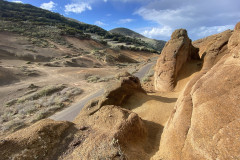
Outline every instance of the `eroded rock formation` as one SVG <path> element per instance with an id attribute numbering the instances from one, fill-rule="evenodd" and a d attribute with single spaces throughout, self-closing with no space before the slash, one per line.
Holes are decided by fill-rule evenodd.
<path id="1" fill-rule="evenodd" d="M 130 73 L 125 73 L 121 75 L 119 75 L 119 82 L 113 85 L 106 87 L 106 90 L 103 96 L 99 98 L 97 98 L 93 100 L 83 108 L 80 114 L 76 117 L 75 121 L 77 121 L 79 123 L 79 121 L 85 120 L 81 117 L 86 117 L 85 119 L 86 119 L 93 114 L 99 110 L 102 106 L 106 105 L 110 105 L 121 106 L 126 102 L 128 98 L 136 93 L 142 92 L 140 93 L 144 93 L 146 92 L 142 89 L 141 84 L 138 78 L 129 74 Z"/>
<path id="2" fill-rule="evenodd" d="M 233 31 L 229 30 L 224 31 L 224 32 L 207 37 L 203 39 L 198 40 L 193 42 L 193 45 L 198 48 L 199 48 L 199 54 L 204 63 L 203 64 L 203 70 L 208 70 L 216 64 L 225 54 L 229 53 L 227 45 L 228 45 L 229 38 L 231 37 Z"/>
<path id="3" fill-rule="evenodd" d="M 42 120 L 29 127 L 12 134 L 0 141 L 0 157 L 4 159 L 40 159 L 72 159 L 76 160 L 89 159 L 148 159 L 147 151 L 150 146 L 147 137 L 148 133 L 144 121 L 135 113 L 121 107 L 129 97 L 138 92 L 145 93 L 141 86 L 139 79 L 126 73 L 119 76 L 120 80 L 116 85 L 110 87 L 103 97 L 96 100 L 86 106 L 75 120 L 74 123 L 68 122 L 58 122 L 48 119 Z"/>
<path id="4" fill-rule="evenodd" d="M 79 116 L 75 122 L 88 127 L 92 130 L 89 134 L 86 139 L 79 147 L 74 150 L 72 154 L 65 158 L 67 159 L 78 159 L 78 155 L 81 155 L 81 159 L 127 159 L 146 159 L 144 147 L 147 142 L 147 131 L 145 125 L 141 119 L 137 114 L 130 111 L 117 106 L 110 105 L 106 105 L 101 107 L 98 111 L 88 117 L 83 116 L 81 120 Z"/>
<path id="5" fill-rule="evenodd" d="M 240 69 L 239 62 L 240 64 L 239 52 L 240 48 L 239 44 L 240 31 L 238 22 L 233 34 L 230 38 L 227 46 L 228 51 L 225 55 L 221 55 L 222 58 L 210 69 L 204 69 L 190 81 L 183 92 L 178 99 L 175 108 L 164 129 L 162 136 L 159 152 L 154 158 L 157 159 L 164 159 L 169 160 L 173 159 L 177 160 L 186 159 L 226 159 L 231 160 L 240 158 L 240 141 L 237 140 L 240 138 L 240 109 L 239 105 L 240 101 L 239 97 L 240 95 L 240 79 L 238 78 L 240 75 Z M 215 41 L 214 43 L 219 43 Z"/>
<path id="6" fill-rule="evenodd" d="M 184 64 L 192 59 L 199 59 L 198 50 L 197 48 L 193 47 L 190 39 L 189 38 L 185 29 L 179 29 L 174 31 L 171 37 L 171 40 L 167 42 L 157 62 L 155 70 L 154 81 L 155 89 L 158 91 L 172 91 L 174 88 L 176 84 L 176 80 L 179 72 Z"/>
<path id="7" fill-rule="evenodd" d="M 130 97 L 137 93 L 145 94 L 138 78 L 126 73 L 119 75 L 119 83 L 110 87 L 103 97 L 94 100 L 84 107 L 82 111 L 73 123 L 69 122 L 56 122 L 52 120 L 42 120 L 27 128 L 23 129 L 0 140 L 0 159 L 75 159 L 132 159 L 143 160 L 152 158 L 158 160 L 199 160 L 206 159 L 233 160 L 240 159 L 240 98 L 240 71 L 240 23 L 238 23 L 235 28 L 234 32 L 230 31 L 226 31 L 220 34 L 195 42 L 195 45 L 200 48 L 200 54 L 205 53 L 203 69 L 193 77 L 188 83 L 178 99 L 174 109 L 165 126 L 161 137 L 159 150 L 156 154 L 151 152 L 152 145 L 148 138 L 152 131 L 148 128 L 146 120 L 142 120 L 137 114 L 122 107 Z M 187 36 L 186 31 L 181 29 L 174 32 L 171 39 L 166 46 L 163 53 L 158 60 L 157 74 L 155 78 L 159 78 L 160 86 L 161 91 L 170 90 L 174 88 L 174 82 L 182 65 L 190 59 L 199 59 L 195 48 L 191 45 L 191 41 Z M 168 86 L 161 88 L 165 84 Z"/>

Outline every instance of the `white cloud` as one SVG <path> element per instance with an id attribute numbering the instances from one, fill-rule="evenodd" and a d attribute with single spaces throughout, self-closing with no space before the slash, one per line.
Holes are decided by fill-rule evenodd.
<path id="1" fill-rule="evenodd" d="M 47 3 L 42 3 L 40 6 L 40 8 L 52 11 L 53 10 L 54 10 L 57 4 L 52 1 L 51 1 Z"/>
<path id="2" fill-rule="evenodd" d="M 222 32 L 228 29 L 233 29 L 234 27 L 234 25 L 226 25 L 224 26 L 213 26 L 209 27 L 203 26 L 196 28 L 195 28 L 192 30 L 190 30 L 190 34 L 193 34 L 197 36 L 197 38 L 202 38 L 213 34 Z"/>
<path id="3" fill-rule="evenodd" d="M 188 16 L 192 13 L 194 12 L 191 12 L 197 8 L 195 8 L 191 6 L 188 7 L 175 9 L 158 10 L 154 9 L 141 8 L 137 11 L 134 13 L 140 15 L 146 20 L 152 21 L 157 23 L 161 25 L 168 26 L 176 27 L 183 26 L 183 27 L 188 25 L 186 24 L 192 24 L 197 19 L 192 16 Z"/>
<path id="4" fill-rule="evenodd" d="M 95 24 L 96 25 L 101 26 L 105 26 L 106 24 L 100 21 L 96 21 Z"/>
<path id="5" fill-rule="evenodd" d="M 92 6 L 91 8 L 90 4 L 83 2 L 79 2 L 81 3 L 74 3 L 65 5 L 65 10 L 63 10 L 67 13 L 71 12 L 76 13 L 81 13 L 87 10 L 92 10 Z"/>
<path id="6" fill-rule="evenodd" d="M 17 1 L 13 1 L 11 2 L 18 3 L 24 3 L 21 1 L 15 0 Z"/>
<path id="7" fill-rule="evenodd" d="M 104 2 L 107 2 L 109 0 L 104 0 Z"/>
<path id="8" fill-rule="evenodd" d="M 142 32 L 140 33 L 147 37 L 151 38 L 160 39 L 168 39 L 168 37 L 170 37 L 173 31 L 173 29 L 172 28 L 168 26 L 163 26 L 165 27 L 155 27 L 147 29 L 146 29 Z"/>
<path id="9" fill-rule="evenodd" d="M 121 19 L 117 22 L 120 24 L 130 23 L 131 22 L 135 20 L 133 19 Z"/>
<path id="10" fill-rule="evenodd" d="M 157 34 L 162 35 L 162 29 L 169 27 L 173 30 L 180 28 L 184 28 L 188 30 L 189 37 L 193 39 L 200 38 L 212 34 L 218 33 L 230 28 L 230 29 L 234 28 L 231 26 L 235 25 L 240 18 L 240 9 L 236 6 L 240 6 L 240 0 L 231 0 L 227 1 L 223 0 L 203 0 L 199 1 L 181 0 L 159 0 L 157 1 L 148 1 L 146 5 L 141 5 L 143 6 L 136 10 L 134 14 L 141 16 L 144 20 L 153 22 L 155 25 L 153 28 L 146 31 L 144 35 L 152 36 Z"/>

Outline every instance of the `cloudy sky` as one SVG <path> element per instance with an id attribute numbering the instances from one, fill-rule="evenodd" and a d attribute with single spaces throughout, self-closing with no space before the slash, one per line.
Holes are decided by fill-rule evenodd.
<path id="1" fill-rule="evenodd" d="M 229 29 L 233 29 L 235 24 L 240 20 L 240 0 L 8 0 L 10 1 L 14 1 L 18 3 L 26 3 L 52 11 L 57 12 L 65 16 L 76 19 L 83 22 L 97 25 L 107 30 L 109 30 L 118 27 L 125 27 L 131 29 L 144 35 L 147 37 L 163 40 L 169 40 L 172 32 L 176 29 L 180 28 L 184 28 L 188 30 L 189 37 L 194 40 Z"/>

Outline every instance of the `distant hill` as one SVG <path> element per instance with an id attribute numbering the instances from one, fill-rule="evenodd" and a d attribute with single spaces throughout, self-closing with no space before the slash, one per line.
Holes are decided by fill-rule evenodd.
<path id="1" fill-rule="evenodd" d="M 113 29 L 108 32 L 113 33 L 121 34 L 125 36 L 129 36 L 135 38 L 147 38 L 142 35 L 129 29 L 125 28 L 116 28 L 114 29 Z"/>
<path id="2" fill-rule="evenodd" d="M 88 24 L 62 16 L 62 15 L 27 4 L 16 3 L 0 0 L 0 30 L 5 31 L 14 32 L 28 37 L 40 39 L 43 38 L 48 38 L 57 42 L 60 40 L 63 35 L 68 35 L 83 39 L 90 39 L 92 38 L 101 42 L 105 44 L 109 42 L 109 44 L 113 44 L 118 43 L 118 46 L 123 46 L 127 49 L 141 50 L 153 52 L 157 52 L 156 49 L 144 41 L 130 36 L 125 36 L 121 34 L 115 33 L 111 33 L 98 26 Z"/>
<path id="3" fill-rule="evenodd" d="M 166 42 L 166 41 L 151 39 L 144 36 L 138 33 L 126 28 L 116 28 L 111 30 L 108 32 L 113 33 L 120 34 L 126 36 L 139 39 L 145 42 L 151 46 L 149 47 L 151 47 L 157 50 L 161 51 L 163 48 Z"/>

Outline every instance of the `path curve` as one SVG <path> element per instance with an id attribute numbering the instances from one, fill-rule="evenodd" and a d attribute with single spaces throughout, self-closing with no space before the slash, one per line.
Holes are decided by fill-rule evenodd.
<path id="1" fill-rule="evenodd" d="M 96 92 L 90 95 L 85 97 L 78 102 L 67 108 L 61 111 L 56 113 L 50 117 L 49 118 L 54 120 L 61 121 L 73 121 L 75 118 L 79 113 L 84 106 L 91 100 L 98 97 L 102 96 L 104 93 L 104 88 L 100 89 Z M 137 77 L 141 80 L 149 71 L 151 68 L 156 62 L 154 61 L 145 65 L 134 74 Z"/>

